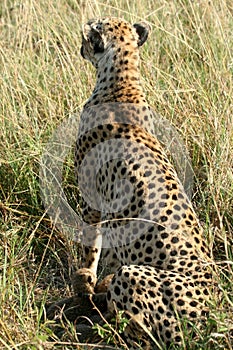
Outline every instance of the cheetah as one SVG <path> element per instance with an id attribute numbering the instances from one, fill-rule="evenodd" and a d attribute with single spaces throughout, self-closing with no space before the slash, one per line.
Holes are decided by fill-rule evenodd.
<path id="1" fill-rule="evenodd" d="M 75 167 L 82 200 L 83 232 L 84 253 L 83 268 L 89 270 L 91 275 L 96 276 L 99 262 L 103 261 L 111 270 L 113 277 L 107 287 L 106 295 L 108 310 L 113 313 L 123 310 L 129 321 L 124 333 L 125 340 L 130 349 L 138 349 L 142 346 L 147 349 L 155 349 L 165 346 L 170 349 L 182 345 L 181 321 L 186 319 L 188 325 L 206 320 L 208 312 L 208 301 L 212 292 L 212 262 L 208 248 L 203 237 L 203 230 L 180 180 L 165 151 L 155 135 L 153 112 L 148 104 L 140 81 L 139 60 L 139 49 L 147 40 L 150 29 L 146 23 L 137 23 L 133 25 L 122 19 L 105 17 L 91 20 L 83 26 L 81 55 L 96 68 L 97 80 L 92 94 L 85 104 L 81 115 L 75 153 Z"/>

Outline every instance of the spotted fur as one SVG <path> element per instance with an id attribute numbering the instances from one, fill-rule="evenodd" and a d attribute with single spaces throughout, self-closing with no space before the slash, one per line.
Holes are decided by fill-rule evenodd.
<path id="1" fill-rule="evenodd" d="M 131 349 L 139 349 L 139 343 L 146 349 L 156 349 L 155 342 L 169 346 L 180 346 L 183 338 L 179 322 L 185 319 L 196 323 L 205 319 L 208 312 L 207 301 L 210 296 L 212 278 L 210 266 L 212 263 L 199 221 L 179 179 L 164 150 L 154 134 L 154 124 L 153 113 L 148 105 L 140 82 L 139 61 L 139 47 L 143 45 L 148 36 L 149 28 L 145 23 L 132 25 L 124 20 L 116 18 L 100 18 L 88 22 L 83 29 L 81 55 L 95 66 L 97 71 L 97 81 L 92 94 L 85 105 L 81 118 L 76 150 L 76 166 L 79 185 L 83 200 L 83 220 L 87 224 L 84 228 L 85 256 L 84 267 L 96 275 L 100 254 L 103 262 L 113 270 L 114 276 L 107 290 L 108 311 L 124 310 L 129 320 L 129 324 L 125 331 L 125 339 Z"/>

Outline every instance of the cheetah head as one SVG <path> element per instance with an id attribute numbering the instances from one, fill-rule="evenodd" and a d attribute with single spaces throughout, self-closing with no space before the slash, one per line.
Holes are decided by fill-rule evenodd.
<path id="1" fill-rule="evenodd" d="M 98 63 L 104 55 L 105 56 L 108 52 L 114 51 L 125 46 L 129 52 L 129 50 L 135 50 L 139 47 L 143 45 L 147 39 L 150 30 L 149 26 L 145 23 L 137 23 L 133 25 L 124 20 L 117 18 L 102 18 L 91 20 L 83 26 L 82 35 L 82 41 L 81 54 L 84 58 L 88 60 L 96 67 L 98 67 Z"/>

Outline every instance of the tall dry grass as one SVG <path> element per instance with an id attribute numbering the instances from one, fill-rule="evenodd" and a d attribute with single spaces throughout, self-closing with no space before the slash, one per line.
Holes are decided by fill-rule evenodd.
<path id="1" fill-rule="evenodd" d="M 45 214 L 41 198 L 38 179 L 41 155 L 53 130 L 71 114 L 78 113 L 91 91 L 94 83 L 94 72 L 88 63 L 83 61 L 79 55 L 80 43 L 80 24 L 89 18 L 106 15 L 123 17 L 131 22 L 148 21 L 152 29 L 151 36 L 141 53 L 143 82 L 151 106 L 173 124 L 181 134 L 190 154 L 195 175 L 194 204 L 205 229 L 206 237 L 219 268 L 219 286 L 223 291 L 223 301 L 212 310 L 209 334 L 196 345 L 197 349 L 233 349 L 232 328 L 233 321 L 232 254 L 233 232 L 233 88 L 233 6 L 230 0 L 197 1 L 185 0 L 170 1 L 160 0 L 144 0 L 140 2 L 123 0 L 91 1 L 61 0 L 3 0 L 0 4 L 0 211 L 0 272 L 0 349 L 47 349 L 51 348 L 70 349 L 78 348 L 78 338 L 72 325 L 66 325 L 66 338 L 61 341 L 53 333 L 48 322 L 42 320 L 43 307 L 46 301 L 70 295 L 70 275 L 79 258 L 79 253 L 75 243 L 64 237 Z M 64 187 L 68 198 L 74 206 L 77 192 L 73 176 L 73 164 L 71 156 L 65 164 L 64 177 Z"/>

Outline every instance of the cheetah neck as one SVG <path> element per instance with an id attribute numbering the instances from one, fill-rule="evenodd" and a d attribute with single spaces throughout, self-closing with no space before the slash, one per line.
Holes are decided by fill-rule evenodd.
<path id="1" fill-rule="evenodd" d="M 144 92 L 140 82 L 139 59 L 139 54 L 138 49 L 132 51 L 132 53 L 128 50 L 123 50 L 119 52 L 119 48 L 117 49 L 112 49 L 99 60 L 97 67 L 97 75 L 96 84 L 92 94 L 85 105 L 87 107 L 104 103 L 116 102 L 129 103 L 133 103 L 143 105 L 147 105 Z"/>

